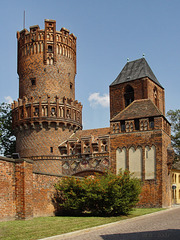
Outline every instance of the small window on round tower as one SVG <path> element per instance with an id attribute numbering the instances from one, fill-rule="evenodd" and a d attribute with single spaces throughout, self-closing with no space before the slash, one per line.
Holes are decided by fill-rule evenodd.
<path id="1" fill-rule="evenodd" d="M 50 45 L 48 45 L 48 52 L 51 53 L 53 52 L 53 47 Z"/>
<path id="2" fill-rule="evenodd" d="M 72 89 L 73 85 L 74 84 L 70 83 L 70 89 Z"/>
<path id="3" fill-rule="evenodd" d="M 31 81 L 31 85 L 34 86 L 36 85 L 36 78 L 32 78 L 30 79 Z"/>

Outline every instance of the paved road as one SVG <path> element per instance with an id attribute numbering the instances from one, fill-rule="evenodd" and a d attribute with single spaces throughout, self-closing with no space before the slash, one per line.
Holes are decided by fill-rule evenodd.
<path id="1" fill-rule="evenodd" d="M 66 234 L 54 237 L 48 238 L 46 239 L 53 240 L 111 240 L 168 240 L 180 240 L 180 206 L 169 210 L 167 210 L 153 214 L 140 217 L 123 221 L 116 223 L 106 225 L 108 226 L 99 227 L 91 229 L 75 232 L 71 234 Z"/>

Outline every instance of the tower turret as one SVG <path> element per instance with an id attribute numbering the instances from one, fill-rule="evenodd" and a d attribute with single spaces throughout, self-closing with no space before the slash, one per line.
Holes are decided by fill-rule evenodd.
<path id="1" fill-rule="evenodd" d="M 76 37 L 65 28 L 61 28 L 61 31 L 56 31 L 56 21 L 45 19 L 45 29 L 41 30 L 38 25 L 31 26 L 29 32 L 26 28 L 17 33 L 18 47 L 18 61 L 19 89 L 19 99 L 12 104 L 13 114 L 13 127 L 16 133 L 17 143 L 16 149 L 19 153 L 21 157 L 37 159 L 46 158 L 45 156 L 59 156 L 59 150 L 58 146 L 71 135 L 75 131 L 82 128 L 82 105 L 75 98 L 75 86 L 76 64 Z"/>
<path id="2" fill-rule="evenodd" d="M 46 99 L 48 94 L 52 98 L 57 95 L 61 99 L 65 96 L 69 98 L 75 99 L 75 86 L 76 64 L 76 37 L 68 32 L 70 31 L 62 27 L 60 31 L 56 31 L 56 21 L 52 20 L 45 20 L 45 30 L 41 30 L 38 25 L 32 26 L 30 28 L 30 32 L 25 29 L 17 33 L 18 47 L 18 64 L 19 86 L 19 98 L 28 97 L 26 98 L 34 97 L 36 101 L 40 95 L 42 99 Z"/>

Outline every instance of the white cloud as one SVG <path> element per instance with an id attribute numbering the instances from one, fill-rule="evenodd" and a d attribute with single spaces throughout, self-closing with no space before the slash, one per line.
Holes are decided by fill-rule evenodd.
<path id="1" fill-rule="evenodd" d="M 5 97 L 4 97 L 7 103 L 10 104 L 14 101 L 13 100 L 11 96 L 7 96 Z"/>
<path id="2" fill-rule="evenodd" d="M 90 95 L 88 99 L 90 103 L 90 106 L 93 108 L 97 106 L 98 105 L 99 105 L 106 108 L 107 107 L 109 107 L 109 96 L 108 94 L 104 94 L 101 96 L 100 97 L 100 93 L 94 93 L 90 94 Z"/>

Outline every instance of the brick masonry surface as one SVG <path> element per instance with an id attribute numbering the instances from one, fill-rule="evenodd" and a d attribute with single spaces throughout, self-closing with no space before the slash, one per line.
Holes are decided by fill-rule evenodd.
<path id="1" fill-rule="evenodd" d="M 170 137 L 162 131 L 156 131 L 150 132 L 141 132 L 143 133 L 135 132 L 137 133 L 115 134 L 111 135 L 111 151 L 110 156 L 112 164 L 112 168 L 115 174 L 116 168 L 116 149 L 126 147 L 127 150 L 131 147 L 137 148 L 138 146 L 142 146 L 142 179 L 143 183 L 142 192 L 140 198 L 139 206 L 152 207 L 162 207 L 162 206 L 166 207 L 170 205 L 170 198 L 171 200 L 170 191 L 171 191 L 170 186 L 170 174 L 168 173 L 167 162 L 167 147 L 170 143 Z M 145 180 L 145 147 L 147 146 L 151 147 L 153 145 L 157 148 L 156 155 L 156 180 Z M 127 168 L 129 168 L 129 165 L 127 161 Z M 164 160 L 162 163 L 162 158 Z M 163 146 L 162 144 L 163 141 Z M 127 157 L 128 160 L 128 155 Z M 128 154 L 128 150 L 127 153 Z"/>
<path id="2" fill-rule="evenodd" d="M 10 159 L 6 159 L 2 157 L 0 157 L 0 220 L 9 220 L 14 219 L 16 214 L 15 189 L 15 169 L 14 160 Z"/>
<path id="3" fill-rule="evenodd" d="M 16 160 L 10 159 L 4 157 L 0 157 L 0 164 L 1 168 L 0 175 L 0 221 L 4 220 L 25 219 L 29 219 L 35 216 L 50 216 L 55 214 L 57 206 L 54 200 L 53 202 L 55 191 L 54 184 L 60 180 L 62 176 L 60 175 L 47 174 L 35 172 L 33 173 L 33 160 L 21 159 Z"/>
<path id="4" fill-rule="evenodd" d="M 45 20 L 45 29 L 41 30 L 38 25 L 30 27 L 30 31 L 25 29 L 17 33 L 18 47 L 19 99 L 12 104 L 13 127 L 17 140 L 16 150 L 20 155 L 20 159 L 16 160 L 0 157 L 0 215 L 0 219 L 27 219 L 36 216 L 46 216 L 55 214 L 56 208 L 53 198 L 55 192 L 54 184 L 61 179 L 61 175 L 76 176 L 83 176 L 93 175 L 97 172 L 103 174 L 106 169 L 110 169 L 115 173 L 117 172 L 116 159 L 116 150 L 126 148 L 126 168 L 133 170 L 130 166 L 129 155 L 129 150 L 132 146 L 134 151 L 139 147 L 142 151 L 142 167 L 141 172 L 142 190 L 138 207 L 167 207 L 171 205 L 170 169 L 173 159 L 173 151 L 171 147 L 171 134 L 170 125 L 165 116 L 165 108 L 164 89 L 146 76 L 131 81 L 118 83 L 110 86 L 110 127 L 97 129 L 82 130 L 82 104 L 75 100 L 76 50 L 76 37 L 63 27 L 60 31 L 56 31 L 56 20 Z M 155 150 L 154 162 L 151 166 L 153 179 L 145 180 L 145 151 L 146 147 L 152 148 L 152 145 Z"/>
<path id="5" fill-rule="evenodd" d="M 118 84 L 119 85 L 110 86 L 110 119 L 125 108 L 124 92 L 127 85 L 128 86 L 129 85 L 133 87 L 134 91 L 134 100 L 143 99 L 150 99 L 155 103 L 153 92 L 154 87 L 156 87 L 158 91 L 158 104 L 157 102 L 158 107 L 163 114 L 165 114 L 165 105 L 164 100 L 165 102 L 164 95 L 164 89 L 163 89 L 153 82 L 148 78 L 144 78 L 142 79 L 134 80 L 130 82 L 126 83 Z"/>

